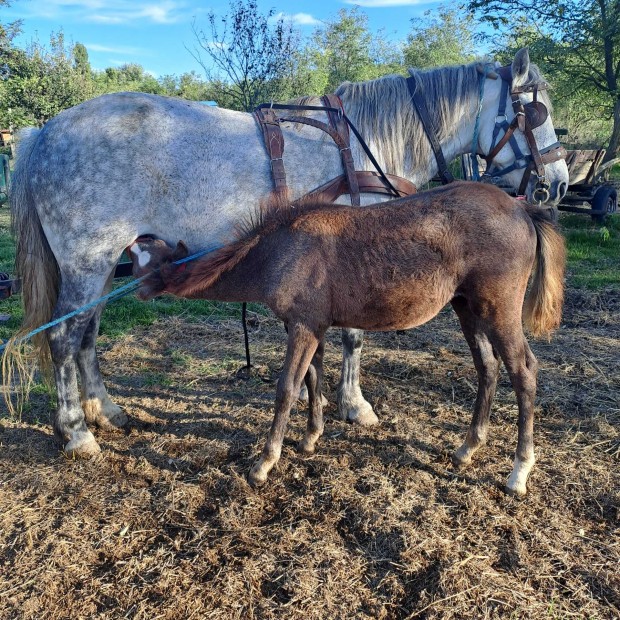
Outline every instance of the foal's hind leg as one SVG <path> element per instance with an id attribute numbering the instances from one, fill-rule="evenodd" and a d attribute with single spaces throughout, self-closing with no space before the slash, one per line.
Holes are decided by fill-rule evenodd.
<path id="1" fill-rule="evenodd" d="M 480 321 L 471 311 L 463 298 L 457 298 L 452 301 L 452 305 L 459 318 L 463 333 L 470 348 L 473 358 L 478 377 L 478 388 L 472 420 L 464 442 L 452 457 L 455 465 L 461 466 L 468 465 L 471 461 L 473 454 L 486 443 L 490 411 L 496 388 L 499 372 L 500 360 L 483 329 Z"/>
<path id="2" fill-rule="evenodd" d="M 316 443 L 322 434 L 324 426 L 322 407 L 323 353 L 324 355 L 324 339 L 321 339 L 305 377 L 305 382 L 308 390 L 309 402 L 308 418 L 306 431 L 304 436 L 298 447 L 299 451 L 305 454 L 309 455 L 314 453 Z"/>
<path id="3" fill-rule="evenodd" d="M 491 340 L 499 353 L 509 374 L 513 388 L 516 394 L 518 405 L 518 440 L 513 469 L 506 485 L 507 492 L 515 495 L 524 496 L 527 491 L 526 484 L 528 476 L 535 462 L 533 438 L 534 404 L 536 392 L 538 363 L 525 338 L 521 325 L 521 318 L 520 314 L 502 322 L 502 329 L 493 329 L 490 335 Z"/>
<path id="4" fill-rule="evenodd" d="M 359 383 L 360 361 L 363 342 L 363 331 L 356 329 L 342 329 L 343 361 L 341 379 L 337 392 L 338 408 L 341 418 L 365 426 L 375 425 L 379 421 L 370 404 L 363 397 Z"/>
<path id="5" fill-rule="evenodd" d="M 319 344 L 323 337 L 323 332 L 318 336 L 303 324 L 289 325 L 289 331 L 286 358 L 283 370 L 277 387 L 274 419 L 270 429 L 266 443 L 259 459 L 249 473 L 248 480 L 251 486 L 255 487 L 265 482 L 269 472 L 280 458 L 282 444 L 291 408 L 295 401 L 304 378 Z"/>
<path id="6" fill-rule="evenodd" d="M 96 309 L 85 331 L 77 359 L 81 381 L 81 403 L 88 423 L 93 423 L 105 430 L 110 430 L 122 427 L 126 424 L 127 418 L 122 409 L 111 400 L 107 393 L 101 374 L 96 352 L 96 339 L 98 334 L 101 317 L 105 304 L 100 304 Z M 106 285 L 104 293 L 108 292 L 111 288 L 112 278 L 111 274 Z"/>

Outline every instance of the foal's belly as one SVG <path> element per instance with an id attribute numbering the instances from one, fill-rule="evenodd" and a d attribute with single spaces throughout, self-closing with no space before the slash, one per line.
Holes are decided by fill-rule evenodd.
<path id="1" fill-rule="evenodd" d="M 444 306 L 449 302 L 453 295 L 452 291 L 438 293 L 435 291 L 413 296 L 395 294 L 386 296 L 381 294 L 370 299 L 359 308 L 353 311 L 347 310 L 335 313 L 333 325 L 339 327 L 357 328 L 372 331 L 384 331 L 409 329 L 424 324 L 437 315 Z"/>

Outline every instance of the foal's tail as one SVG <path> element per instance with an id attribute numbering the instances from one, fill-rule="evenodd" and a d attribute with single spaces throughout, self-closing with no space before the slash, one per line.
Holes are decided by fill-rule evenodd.
<path id="1" fill-rule="evenodd" d="M 10 398 L 13 380 L 16 373 L 19 381 L 17 396 L 18 411 L 29 390 L 34 362 L 38 361 L 40 370 L 45 378 L 50 378 L 52 365 L 46 333 L 41 333 L 33 337 L 34 354 L 27 354 L 20 342 L 24 335 L 50 320 L 58 296 L 59 276 L 58 265 L 45 236 L 30 192 L 29 163 L 31 154 L 38 137 L 39 130 L 33 129 L 22 133 L 19 141 L 15 168 L 12 178 L 10 191 L 11 229 L 16 242 L 15 272 L 21 280 L 24 316 L 21 328 L 7 343 L 2 359 L 2 370 L 5 400 L 11 414 L 16 410 Z"/>
<path id="2" fill-rule="evenodd" d="M 548 336 L 560 325 L 564 294 L 564 275 L 566 259 L 566 253 L 564 239 L 552 221 L 550 210 L 545 210 L 532 205 L 527 205 L 526 210 L 535 228 L 537 238 L 536 263 L 534 267 L 532 284 L 525 300 L 524 309 L 524 319 L 526 327 L 535 336 Z"/>

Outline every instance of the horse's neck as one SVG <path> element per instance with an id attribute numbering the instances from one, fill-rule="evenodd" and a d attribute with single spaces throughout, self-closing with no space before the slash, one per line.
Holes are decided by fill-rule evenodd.
<path id="1" fill-rule="evenodd" d="M 345 108 L 353 124 L 359 129 L 379 163 L 385 172 L 402 176 L 419 186 L 425 184 L 438 173 L 438 166 L 434 153 L 416 111 L 411 110 L 412 114 L 407 110 L 405 116 L 410 122 L 413 143 L 409 144 L 402 136 L 394 135 L 393 128 L 382 122 L 379 115 L 385 114 L 386 106 L 402 105 L 413 106 L 408 95 L 396 101 L 386 101 L 383 106 L 375 105 L 364 108 L 359 101 L 348 100 L 346 90 L 342 95 Z M 477 101 L 463 95 L 463 100 L 454 104 L 450 126 L 439 132 L 438 138 L 446 161 L 449 162 L 463 153 L 470 152 L 474 128 Z M 356 139 L 352 137 L 352 149 L 357 169 L 373 170 L 372 166 Z M 429 93 L 426 100 L 427 106 L 431 109 L 434 99 Z M 397 88 L 407 88 L 404 78 Z"/>

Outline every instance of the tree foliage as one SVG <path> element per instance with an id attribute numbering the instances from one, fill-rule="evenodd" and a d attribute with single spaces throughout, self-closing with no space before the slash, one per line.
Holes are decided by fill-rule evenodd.
<path id="1" fill-rule="evenodd" d="M 437 9 L 426 11 L 423 19 L 411 19 L 412 26 L 404 50 L 405 63 L 410 67 L 427 68 L 450 64 L 460 64 L 473 61 L 475 57 L 475 49 L 474 44 L 475 26 L 472 14 L 463 14 L 458 8 L 447 6 L 441 6 Z"/>
<path id="2" fill-rule="evenodd" d="M 208 18 L 209 28 L 208 34 L 194 26 L 194 33 L 199 46 L 194 56 L 204 69 L 207 75 L 217 86 L 220 97 L 232 107 L 247 111 L 253 109 L 260 102 L 279 97 L 294 70 L 294 61 L 299 45 L 299 36 L 290 22 L 286 22 L 282 17 L 276 19 L 274 8 L 264 14 L 260 13 L 256 0 L 231 0 L 230 13 L 219 17 L 211 10 Z M 211 63 L 204 61 L 204 53 Z"/>

